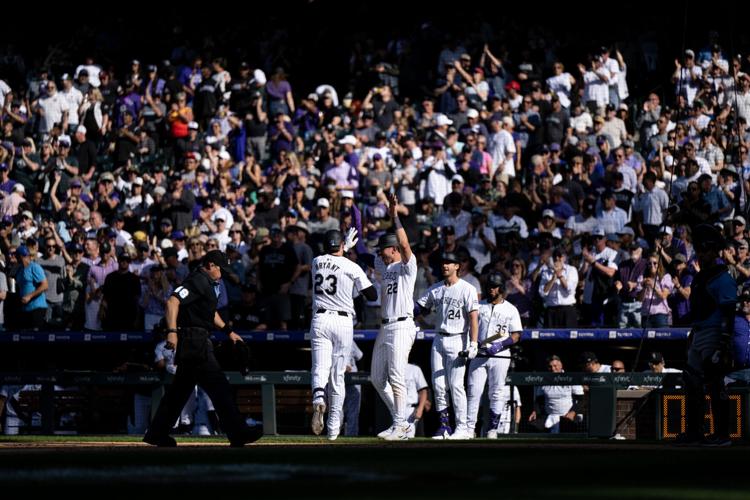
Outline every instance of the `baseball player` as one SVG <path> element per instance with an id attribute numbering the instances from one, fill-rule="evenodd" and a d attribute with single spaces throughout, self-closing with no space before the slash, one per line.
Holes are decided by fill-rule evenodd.
<path id="1" fill-rule="evenodd" d="M 386 440 L 408 440 L 409 429 L 406 396 L 407 398 L 405 375 L 409 354 L 416 336 L 416 329 L 413 317 L 414 306 L 413 298 L 417 272 L 417 263 L 409 244 L 407 235 L 397 214 L 398 201 L 394 194 L 389 194 L 389 212 L 396 228 L 396 234 L 385 233 L 379 240 L 379 255 L 375 260 L 376 271 L 381 276 L 381 327 L 374 346 L 371 367 L 371 378 L 374 387 L 386 405 L 393 419 L 393 424 L 389 430 L 378 435 Z"/>
<path id="2" fill-rule="evenodd" d="M 418 365 L 409 363 L 406 368 L 406 373 L 405 377 L 406 381 L 407 398 L 408 408 L 412 410 L 408 420 L 410 424 L 409 429 L 409 438 L 413 438 L 418 431 L 423 437 L 424 431 L 420 424 L 424 413 L 427 409 L 429 388 L 427 382 L 421 369 Z"/>
<path id="3" fill-rule="evenodd" d="M 343 255 L 357 243 L 356 230 L 352 228 L 347 234 L 346 242 L 339 230 L 330 230 L 325 233 L 324 245 L 327 253 L 317 257 L 313 260 L 311 272 L 313 276 L 313 299 L 312 310 L 313 316 L 310 333 L 312 350 L 312 395 L 313 415 L 311 425 L 314 434 L 320 435 L 324 427 L 324 414 L 326 410 L 325 393 L 326 384 L 330 382 L 330 401 L 327 425 L 329 440 L 335 440 L 339 435 L 345 391 L 344 375 L 353 340 L 353 322 L 355 315 L 353 297 L 357 291 L 370 301 L 377 297 L 377 292 L 361 268 Z"/>
<path id="4" fill-rule="evenodd" d="M 432 376 L 436 407 L 440 415 L 441 425 L 433 438 L 438 439 L 473 439 L 473 429 L 469 429 L 467 420 L 466 393 L 464 385 L 465 367 L 465 359 L 458 354 L 466 350 L 466 357 L 470 360 L 476 357 L 478 350 L 478 299 L 476 289 L 471 285 L 458 277 L 460 262 L 456 254 L 448 252 L 442 255 L 442 266 L 443 281 L 436 283 L 417 301 L 420 309 L 436 309 L 438 327 L 431 351 Z M 448 390 L 453 402 L 456 428 L 452 435 L 449 420 Z M 467 340 L 467 330 L 470 336 Z"/>
<path id="5" fill-rule="evenodd" d="M 513 401 L 510 400 L 511 389 L 509 385 L 504 385 L 501 392 L 500 400 L 502 409 L 498 421 L 498 426 L 495 428 L 488 428 L 487 435 L 487 439 L 497 439 L 499 434 L 509 434 L 511 430 L 511 419 L 515 420 L 515 430 L 518 431 L 521 418 L 521 399 L 518 387 L 513 386 Z"/>
<path id="6" fill-rule="evenodd" d="M 490 404 L 490 415 L 489 430 L 497 430 L 503 408 L 502 392 L 510 363 L 510 354 L 502 353 L 520 339 L 522 325 L 518 309 L 504 299 L 505 291 L 505 280 L 501 272 L 493 271 L 488 277 L 487 283 L 488 301 L 479 304 L 479 331 L 478 338 L 481 343 L 479 349 L 480 357 L 472 359 L 469 366 L 468 387 L 468 429 L 473 432 L 476 425 L 478 411 L 485 384 L 488 380 L 488 393 Z"/>

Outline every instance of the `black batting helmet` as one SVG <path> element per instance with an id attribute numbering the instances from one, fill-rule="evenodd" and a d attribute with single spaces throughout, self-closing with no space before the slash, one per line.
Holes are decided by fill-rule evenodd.
<path id="1" fill-rule="evenodd" d="M 398 247 L 399 243 L 398 244 L 398 239 L 396 235 L 392 233 L 387 233 L 382 235 L 379 239 L 378 243 L 378 247 L 381 251 L 389 247 Z"/>
<path id="2" fill-rule="evenodd" d="M 324 245 L 326 252 L 335 252 L 339 250 L 341 245 L 343 242 L 343 237 L 342 233 L 338 230 L 330 230 L 325 233 Z"/>
<path id="3" fill-rule="evenodd" d="M 501 272 L 496 271 L 492 271 L 488 276 L 487 281 L 487 288 L 500 288 L 502 292 L 505 287 L 505 279 Z"/>

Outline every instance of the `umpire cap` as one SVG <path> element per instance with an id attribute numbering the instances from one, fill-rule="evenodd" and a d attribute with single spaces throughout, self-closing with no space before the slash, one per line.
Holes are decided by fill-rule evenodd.
<path id="1" fill-rule="evenodd" d="M 332 253 L 338 251 L 340 247 L 343 242 L 343 237 L 342 233 L 338 230 L 330 230 L 325 233 L 324 245 L 326 252 Z"/>
<path id="2" fill-rule="evenodd" d="M 399 247 L 398 239 L 396 235 L 392 233 L 386 233 L 379 238 L 378 245 L 379 250 L 383 250 L 390 247 Z"/>
<path id="3" fill-rule="evenodd" d="M 707 224 L 700 224 L 694 229 L 692 237 L 696 251 L 703 251 L 712 249 L 719 250 L 723 248 L 726 243 L 724 236 L 722 234 L 715 226 Z"/>
<path id="4" fill-rule="evenodd" d="M 203 256 L 201 263 L 204 267 L 211 263 L 215 265 L 221 269 L 223 275 L 226 276 L 232 274 L 230 269 L 228 260 L 224 253 L 218 250 L 211 250 Z"/>
<path id="5" fill-rule="evenodd" d="M 505 287 L 505 279 L 503 275 L 499 271 L 495 271 L 490 273 L 487 280 L 487 284 L 488 288 L 500 288 L 502 292 Z"/>

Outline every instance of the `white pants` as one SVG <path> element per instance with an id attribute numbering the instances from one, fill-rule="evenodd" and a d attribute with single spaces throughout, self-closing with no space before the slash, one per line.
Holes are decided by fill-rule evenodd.
<path id="1" fill-rule="evenodd" d="M 469 366 L 468 385 L 468 413 L 467 422 L 470 432 L 475 429 L 480 402 L 486 384 L 488 381 L 488 397 L 490 404 L 490 410 L 497 415 L 502 415 L 504 401 L 502 393 L 511 359 L 505 357 L 491 358 L 483 358 L 472 359 Z M 504 356 L 510 356 L 506 352 Z"/>
<path id="2" fill-rule="evenodd" d="M 345 316 L 341 316 L 333 312 L 317 313 L 313 316 L 311 327 L 312 367 L 312 376 L 313 404 L 324 401 L 326 384 L 329 384 L 329 397 L 327 427 L 329 436 L 338 436 L 342 418 L 342 410 L 345 397 L 345 376 L 346 363 L 351 350 L 353 339 L 353 327 L 352 318 Z"/>
<path id="3" fill-rule="evenodd" d="M 416 330 L 413 320 L 410 318 L 403 321 L 388 324 L 382 327 L 376 339 L 373 351 L 371 367 L 371 382 L 388 409 L 396 426 L 405 426 L 407 422 L 407 393 L 405 375 L 409 354 L 415 340 Z"/>
<path id="4" fill-rule="evenodd" d="M 458 353 L 466 349 L 467 341 L 466 334 L 449 336 L 437 335 L 433 341 L 431 352 L 432 376 L 436 408 L 438 412 L 448 409 L 448 391 L 453 402 L 456 430 L 468 430 L 467 421 L 467 402 L 464 381 L 466 359 L 459 357 Z"/>

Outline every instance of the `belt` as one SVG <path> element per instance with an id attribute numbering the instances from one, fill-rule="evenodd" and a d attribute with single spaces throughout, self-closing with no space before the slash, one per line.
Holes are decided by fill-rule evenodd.
<path id="1" fill-rule="evenodd" d="M 393 323 L 404 321 L 405 321 L 413 318 L 410 316 L 404 316 L 406 317 L 390 318 L 382 319 L 381 322 L 382 325 L 387 325 Z"/>
<path id="2" fill-rule="evenodd" d="M 349 317 L 349 313 L 342 311 L 338 311 L 322 309 L 318 309 L 315 314 L 323 314 L 327 313 L 334 314 L 341 316 Z"/>
<path id="3" fill-rule="evenodd" d="M 435 332 L 442 336 L 452 336 L 461 335 L 464 333 L 462 332 L 455 333 L 451 333 L 440 331 Z"/>
<path id="4" fill-rule="evenodd" d="M 633 298 L 625 298 L 620 301 L 623 303 L 632 303 L 639 302 L 637 299 Z"/>

